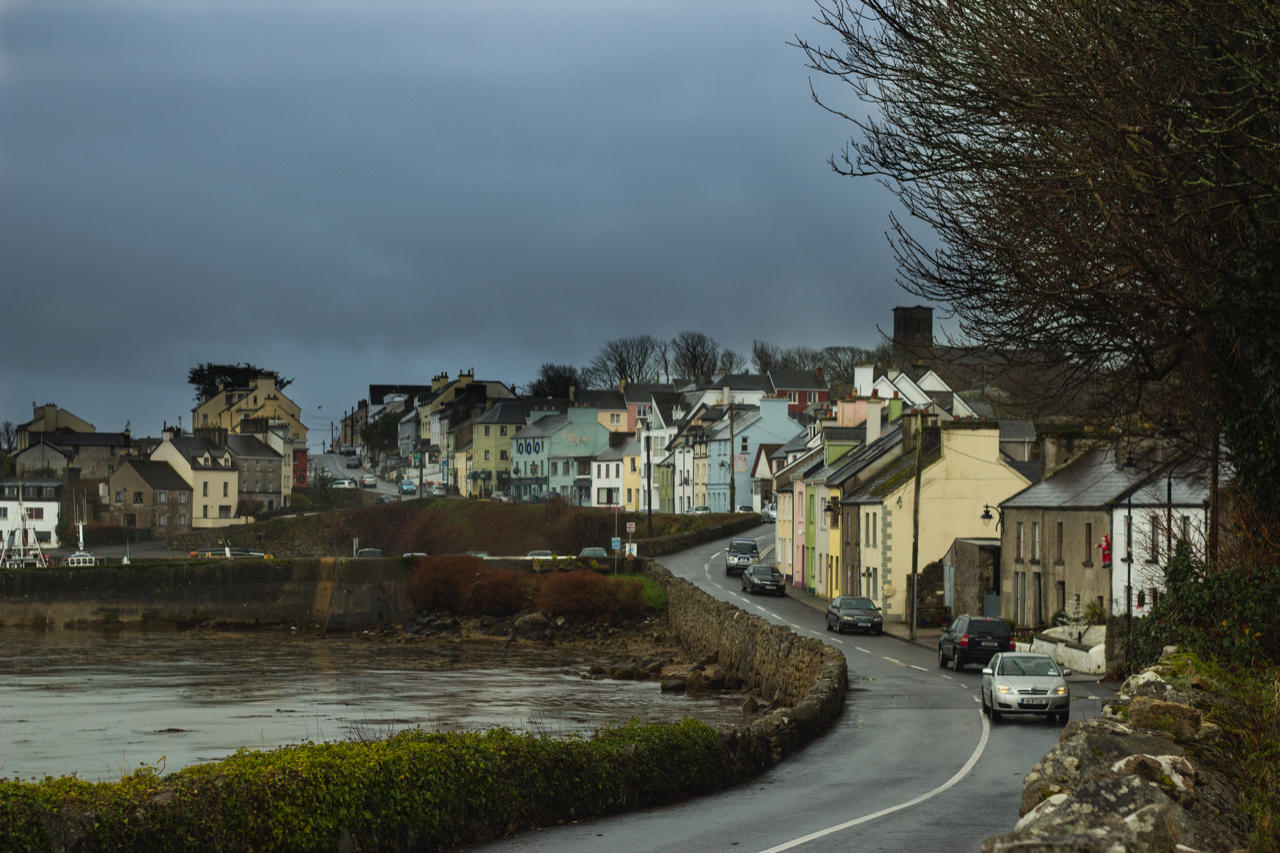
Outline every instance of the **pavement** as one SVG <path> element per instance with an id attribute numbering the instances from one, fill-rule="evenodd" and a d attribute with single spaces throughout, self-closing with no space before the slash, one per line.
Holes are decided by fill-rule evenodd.
<path id="1" fill-rule="evenodd" d="M 883 626 L 884 634 L 904 642 L 911 643 L 936 652 L 941 632 L 940 627 L 918 627 L 913 640 L 909 626 L 905 621 L 886 620 Z M 787 586 L 787 595 L 793 600 L 812 608 L 824 617 L 830 601 L 818 597 L 804 588 Z"/>

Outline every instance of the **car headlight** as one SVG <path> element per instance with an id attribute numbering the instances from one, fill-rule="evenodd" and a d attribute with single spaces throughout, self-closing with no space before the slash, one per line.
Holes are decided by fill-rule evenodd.
<path id="1" fill-rule="evenodd" d="M 1012 692 L 1011 688 L 1007 685 L 1000 684 L 996 686 L 996 692 L 1002 695 L 1007 695 Z"/>
<path id="2" fill-rule="evenodd" d="M 1054 694 L 1059 696 L 1063 695 L 1067 695 L 1068 691 L 1067 686 L 1059 686 L 1054 689 Z"/>

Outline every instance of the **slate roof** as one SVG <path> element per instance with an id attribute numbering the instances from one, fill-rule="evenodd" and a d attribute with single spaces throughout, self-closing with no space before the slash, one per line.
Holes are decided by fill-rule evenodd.
<path id="1" fill-rule="evenodd" d="M 281 458 L 281 454 L 255 437 L 235 434 L 227 436 L 227 447 L 236 457 L 255 458 L 266 458 L 277 459 Z"/>
<path id="2" fill-rule="evenodd" d="M 192 491 L 192 487 L 166 462 L 149 460 L 137 458 L 128 458 L 122 461 L 122 466 L 127 465 L 133 468 L 144 482 L 154 490 L 169 491 Z"/>
<path id="3" fill-rule="evenodd" d="M 494 405 L 475 419 L 474 424 L 522 424 L 526 422 L 529 409 L 525 400 L 498 399 Z"/>
<path id="4" fill-rule="evenodd" d="M 222 467 L 217 461 L 221 458 L 226 451 L 211 439 L 201 436 L 182 435 L 173 437 L 169 440 L 176 450 L 197 470 L 235 470 L 234 461 L 231 469 Z M 207 451 L 214 463 L 206 468 L 198 462 L 198 458 Z"/>
<path id="5" fill-rule="evenodd" d="M 815 371 L 792 369 L 774 369 L 767 374 L 775 390 L 828 390 L 829 384 L 823 379 L 818 377 Z"/>
<path id="6" fill-rule="evenodd" d="M 1028 419 L 1001 418 L 999 422 L 999 441 L 1035 442 L 1037 436 L 1036 428 L 1033 421 Z"/>
<path id="7" fill-rule="evenodd" d="M 1112 448 L 1099 448 L 1086 453 L 1051 476 L 1034 484 L 999 504 L 1004 508 L 1081 509 L 1102 509 L 1120 501 L 1132 487 L 1138 485 L 1149 476 L 1146 471 L 1127 472 L 1116 464 L 1115 456 Z"/>
<path id="8" fill-rule="evenodd" d="M 636 403 L 643 404 L 648 403 L 651 397 L 657 394 L 674 392 L 674 385 L 669 383 L 664 384 L 642 383 L 631 383 L 624 387 L 622 393 L 625 400 L 629 403 Z"/>
<path id="9" fill-rule="evenodd" d="M 871 478 L 862 484 L 848 497 L 842 500 L 842 504 L 877 504 L 914 475 L 915 467 L 915 454 L 907 453 L 891 463 Z M 941 458 L 941 447 L 925 448 L 921 455 L 920 466 L 923 471 Z"/>
<path id="10" fill-rule="evenodd" d="M 521 439 L 549 436 L 569 423 L 568 417 L 564 415 L 545 415 L 523 429 L 519 435 Z"/>
<path id="11" fill-rule="evenodd" d="M 827 441 L 843 443 L 850 442 L 860 442 L 866 437 L 866 430 L 865 426 L 858 426 L 856 427 L 828 427 L 823 429 L 822 435 Z"/>
<path id="12" fill-rule="evenodd" d="M 903 438 L 903 428 L 900 423 L 881 434 L 876 441 L 855 451 L 852 456 L 847 456 L 838 461 L 838 467 L 828 480 L 829 484 L 840 485 L 873 463 L 900 446 Z"/>
<path id="13" fill-rule="evenodd" d="M 722 388 L 726 386 L 733 390 L 760 390 L 771 394 L 774 390 L 774 385 L 767 374 L 743 374 L 725 374 L 710 383 L 706 388 Z"/>
<path id="14" fill-rule="evenodd" d="M 609 409 L 626 409 L 626 399 L 621 392 L 610 390 L 578 390 L 575 395 L 575 404 L 583 407 Z"/>

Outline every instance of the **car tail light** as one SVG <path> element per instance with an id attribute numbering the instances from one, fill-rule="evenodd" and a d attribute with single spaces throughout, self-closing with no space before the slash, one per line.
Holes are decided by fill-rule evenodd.
<path id="1" fill-rule="evenodd" d="M 1011 634 L 1008 640 L 1008 651 L 1016 651 L 1016 644 L 1015 639 Z"/>
<path id="2" fill-rule="evenodd" d="M 958 645 L 967 648 L 969 644 L 969 635 L 966 633 L 960 637 Z"/>

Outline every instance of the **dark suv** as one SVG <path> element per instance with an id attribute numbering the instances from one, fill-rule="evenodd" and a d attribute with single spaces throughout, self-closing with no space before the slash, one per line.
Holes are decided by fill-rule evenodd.
<path id="1" fill-rule="evenodd" d="M 1017 651 L 1009 625 L 1000 618 L 972 616 L 963 613 L 951 625 L 943 629 L 938 644 L 938 661 L 940 667 L 945 667 L 949 661 L 955 671 L 960 671 L 966 664 L 977 663 L 986 664 L 997 653 Z"/>
<path id="2" fill-rule="evenodd" d="M 736 574 L 741 575 L 745 568 L 759 561 L 759 550 L 756 541 L 750 538 L 732 538 L 726 553 L 726 575 Z"/>

